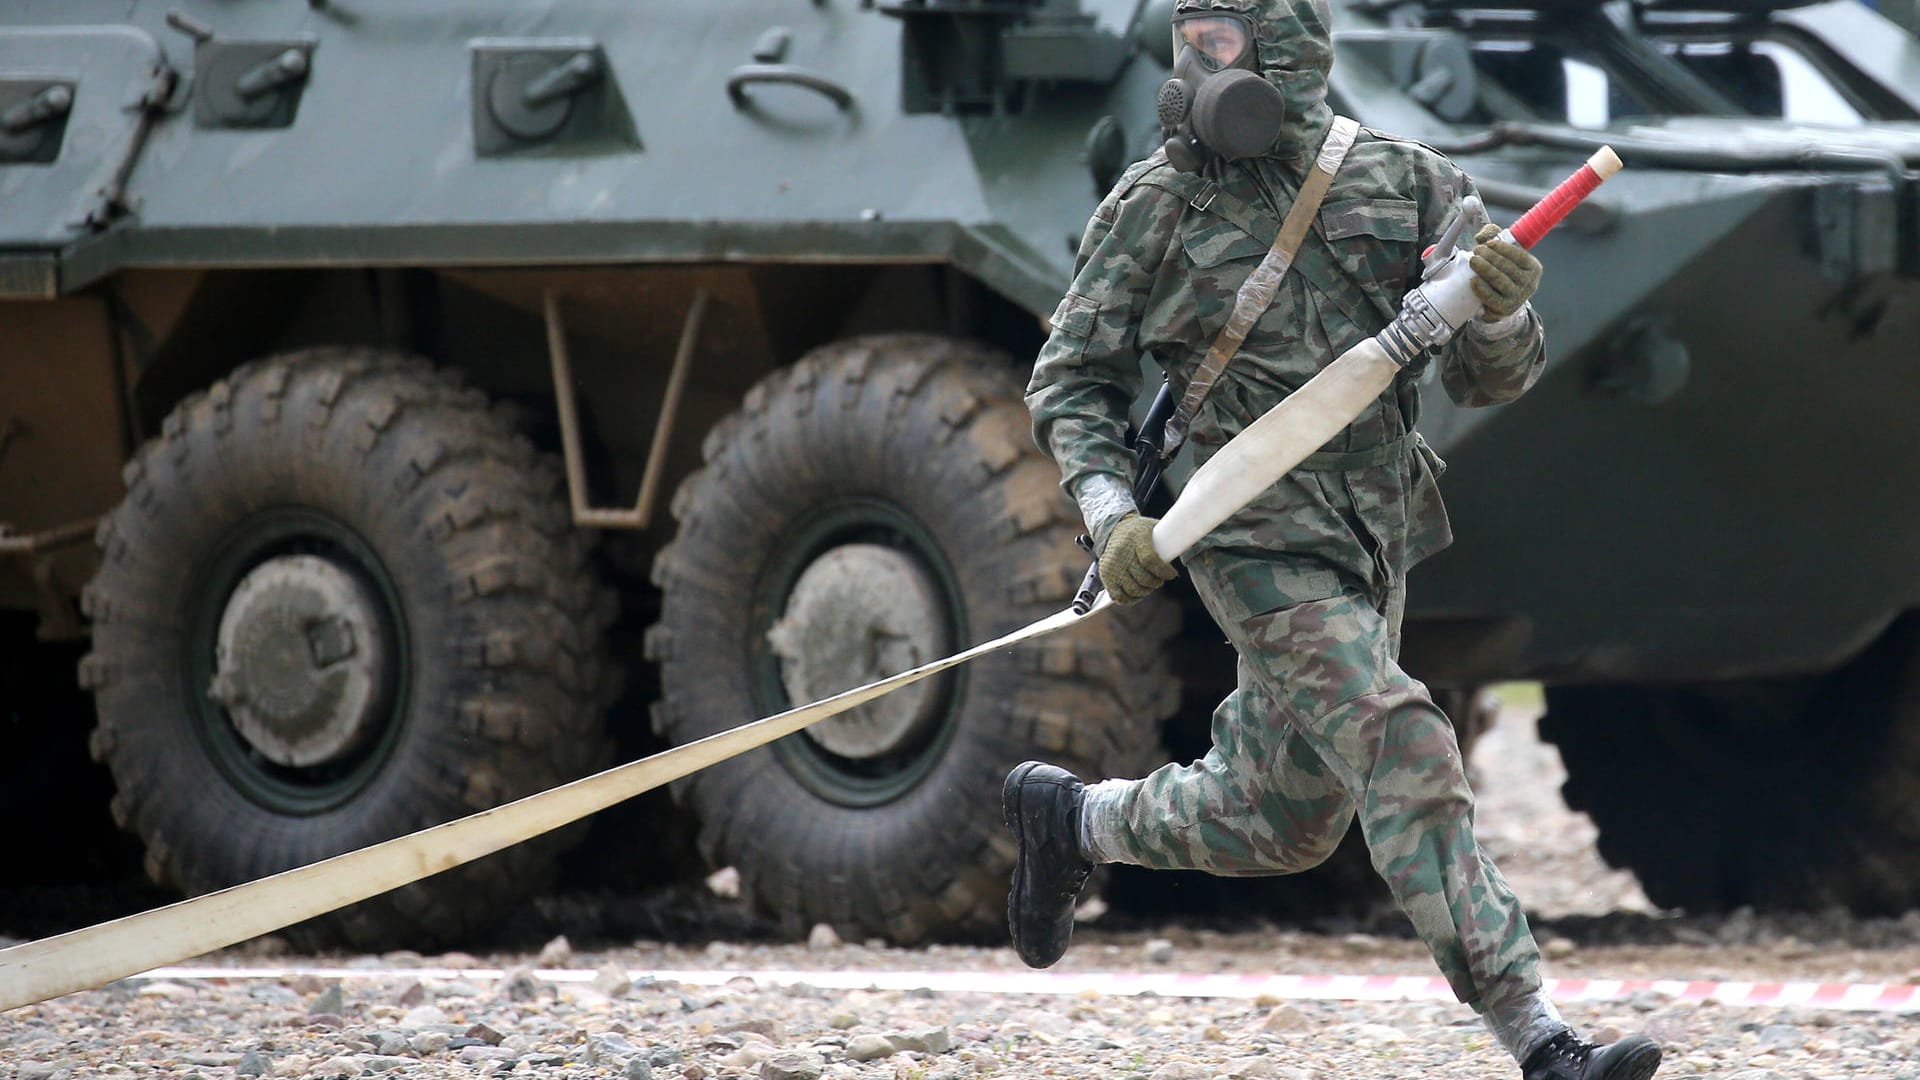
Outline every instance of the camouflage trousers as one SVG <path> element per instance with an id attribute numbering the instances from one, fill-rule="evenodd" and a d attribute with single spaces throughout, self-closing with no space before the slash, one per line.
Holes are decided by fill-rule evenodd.
<path id="1" fill-rule="evenodd" d="M 1376 605 L 1350 584 L 1328 590 L 1329 570 L 1301 570 L 1300 561 L 1211 550 L 1187 561 L 1195 587 L 1239 654 L 1238 687 L 1213 713 L 1211 751 L 1190 765 L 1166 765 L 1143 779 L 1104 782 L 1089 789 L 1083 835 L 1095 859 L 1166 869 L 1197 869 L 1220 875 L 1275 875 L 1307 870 L 1330 856 L 1357 815 L 1372 859 L 1457 995 L 1496 1026 L 1541 1007 L 1538 951 L 1518 901 L 1473 836 L 1473 800 L 1452 726 L 1422 684 L 1403 673 L 1397 662 L 1401 590 Z M 1300 593 L 1334 592 L 1301 600 Z"/>

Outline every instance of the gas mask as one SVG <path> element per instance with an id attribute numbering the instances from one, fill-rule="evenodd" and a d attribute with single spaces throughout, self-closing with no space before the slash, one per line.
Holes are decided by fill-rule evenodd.
<path id="1" fill-rule="evenodd" d="M 1162 86 L 1157 99 L 1158 114 L 1166 140 L 1164 148 L 1171 163 L 1183 172 L 1197 172 L 1212 158 L 1234 161 L 1258 156 L 1271 150 L 1282 134 L 1286 116 L 1285 100 L 1280 90 L 1260 75 L 1253 26 L 1241 15 L 1223 12 L 1198 12 L 1173 17 L 1175 60 L 1172 77 Z"/>

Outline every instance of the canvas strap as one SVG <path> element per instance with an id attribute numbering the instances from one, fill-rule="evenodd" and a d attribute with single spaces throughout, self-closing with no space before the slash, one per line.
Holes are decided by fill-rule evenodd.
<path id="1" fill-rule="evenodd" d="M 1192 422 L 1220 375 L 1235 356 L 1254 325 L 1268 309 L 1349 149 L 1357 139 L 1359 124 L 1351 118 L 1336 116 L 1315 160 L 1265 258 L 1240 287 L 1230 317 L 1188 383 L 1183 396 L 1166 426 L 1162 446 L 1163 455 L 1170 457 L 1182 445 Z"/>

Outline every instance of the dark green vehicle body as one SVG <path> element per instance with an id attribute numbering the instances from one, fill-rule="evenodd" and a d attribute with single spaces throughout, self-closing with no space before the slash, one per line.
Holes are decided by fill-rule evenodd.
<path id="1" fill-rule="evenodd" d="M 1115 175 L 1155 147 L 1169 4 L 1114 0 L 430 3 L 17 0 L 0 13 L 0 543 L 0 596 L 14 653 L 91 636 L 79 677 L 101 700 L 94 749 L 157 878 L 196 891 L 423 825 L 781 708 L 1063 606 L 1079 574 L 1072 513 L 1022 429 L 1017 390 L 1070 273 L 1079 229 Z M 1477 179 L 1496 220 L 1510 220 L 1604 141 L 1630 166 L 1541 246 L 1550 367 L 1524 402 L 1469 412 L 1429 391 L 1421 428 L 1453 466 L 1444 483 L 1459 540 L 1415 577 L 1405 663 L 1458 702 L 1499 679 L 1542 679 L 1573 802 L 1596 816 L 1607 856 L 1638 871 L 1657 903 L 1905 908 L 1920 900 L 1920 515 L 1912 344 L 1920 335 L 1920 43 L 1851 0 L 1803 5 L 1541 2 L 1339 5 L 1335 108 L 1446 150 Z M 1110 774 L 1149 767 L 1204 721 L 1222 653 L 1197 606 L 1169 597 L 1077 639 L 987 662 L 905 705 L 695 777 L 645 823 L 655 849 L 687 821 L 710 862 L 740 866 L 751 899 L 787 924 L 909 939 L 994 932 L 1010 856 L 994 809 L 995 772 L 1033 753 Z M 436 884 L 327 928 L 363 944 L 458 935 L 542 881 L 558 849 L 538 848 L 504 873 Z M 58 742 L 32 703 L 51 680 L 17 667 L 8 733 L 23 748 Z M 267 638 L 297 623 L 317 667 L 269 672 Z M 862 598 L 828 571 L 906 590 Z"/>

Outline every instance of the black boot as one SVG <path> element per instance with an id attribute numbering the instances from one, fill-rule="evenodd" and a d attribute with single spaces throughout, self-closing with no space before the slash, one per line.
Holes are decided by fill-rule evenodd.
<path id="1" fill-rule="evenodd" d="M 1072 774 L 1056 766 L 1030 761 L 1013 768 L 1003 786 L 1003 816 L 1019 845 L 1008 902 L 1008 923 L 1016 950 L 1025 963 L 1038 969 L 1052 965 L 1065 953 L 1072 931 L 1077 897 L 1092 868 L 1078 846 L 1084 784 Z"/>
<path id="2" fill-rule="evenodd" d="M 1646 1035 L 1631 1035 L 1609 1044 L 1594 1044 L 1581 1041 L 1568 1029 L 1535 1049 L 1522 1065 L 1524 1080 L 1649 1080 L 1660 1066 L 1662 1049 Z"/>

